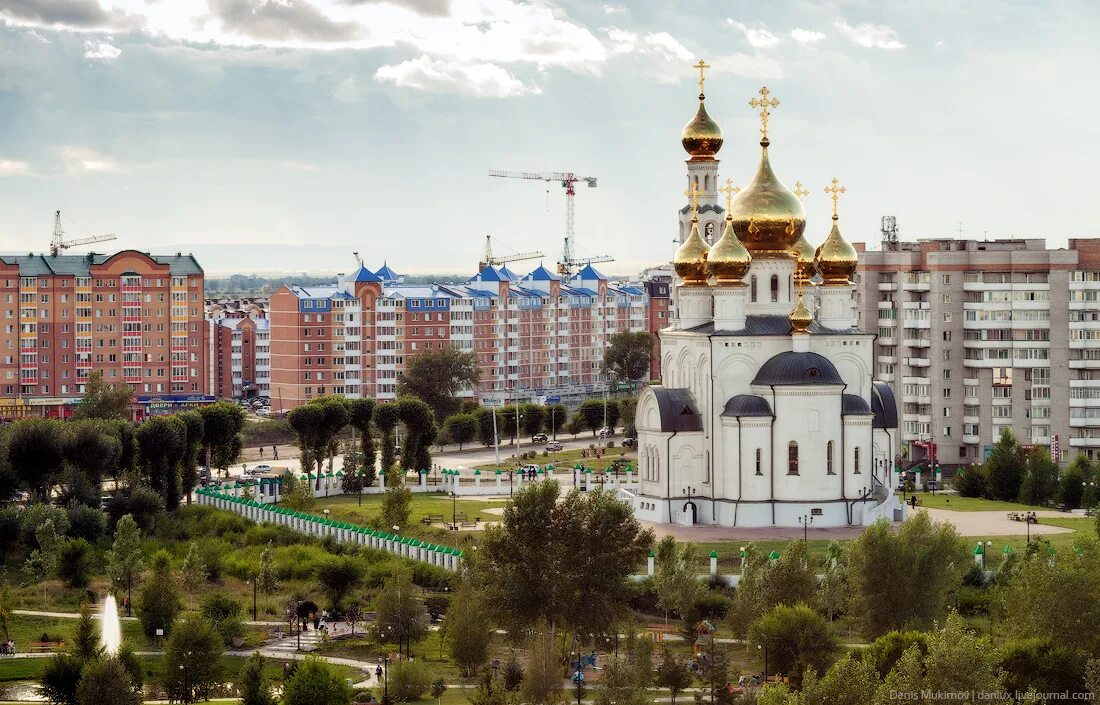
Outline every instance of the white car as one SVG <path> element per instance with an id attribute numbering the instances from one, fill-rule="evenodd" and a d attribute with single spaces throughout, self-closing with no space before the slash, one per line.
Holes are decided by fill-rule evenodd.
<path id="1" fill-rule="evenodd" d="M 269 407 L 265 407 L 261 406 L 261 407 L 254 409 L 255 413 L 259 416 L 271 416 L 271 411 Z"/>
<path id="2" fill-rule="evenodd" d="M 255 476 L 264 474 L 272 471 L 272 466 L 265 464 L 260 464 L 246 469 L 243 473 L 247 476 Z"/>

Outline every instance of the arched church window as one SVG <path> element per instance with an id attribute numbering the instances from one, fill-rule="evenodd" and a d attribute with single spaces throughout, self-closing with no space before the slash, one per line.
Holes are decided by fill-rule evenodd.
<path id="1" fill-rule="evenodd" d="M 762 452 L 760 448 L 755 449 L 755 474 L 759 476 L 763 476 L 762 469 Z"/>
<path id="2" fill-rule="evenodd" d="M 779 299 L 779 283 L 778 276 L 773 274 L 770 280 L 770 292 L 771 302 L 777 302 Z"/>
<path id="3" fill-rule="evenodd" d="M 827 444 L 826 460 L 827 472 L 828 475 L 835 475 L 834 462 L 834 442 L 830 440 Z"/>
<path id="4" fill-rule="evenodd" d="M 788 445 L 788 475 L 799 475 L 799 451 L 797 442 L 791 441 Z"/>
<path id="5" fill-rule="evenodd" d="M 860 448 L 856 447 L 854 450 L 854 455 L 853 472 L 856 474 L 860 474 Z"/>
<path id="6" fill-rule="evenodd" d="M 750 279 L 750 299 L 752 303 L 757 302 L 757 278 L 754 274 Z"/>

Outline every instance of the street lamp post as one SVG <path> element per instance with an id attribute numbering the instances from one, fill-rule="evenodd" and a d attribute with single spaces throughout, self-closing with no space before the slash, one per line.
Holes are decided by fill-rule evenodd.
<path id="1" fill-rule="evenodd" d="M 758 651 L 762 649 L 764 654 L 764 681 L 766 685 L 768 676 L 768 648 L 765 644 L 765 646 L 757 645 Z"/>
<path id="2" fill-rule="evenodd" d="M 451 490 L 450 495 L 452 499 L 452 530 L 457 530 L 457 493 Z"/>
<path id="3" fill-rule="evenodd" d="M 804 543 L 808 543 L 808 527 L 813 521 L 813 515 L 804 514 L 798 518 L 799 522 L 804 528 Z"/>
<path id="4" fill-rule="evenodd" d="M 384 691 L 382 705 L 389 705 L 388 690 L 388 666 L 390 659 L 388 655 L 382 657 L 383 667 Z"/>

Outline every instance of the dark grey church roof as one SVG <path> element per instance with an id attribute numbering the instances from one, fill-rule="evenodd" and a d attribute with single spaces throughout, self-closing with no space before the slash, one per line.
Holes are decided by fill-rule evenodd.
<path id="1" fill-rule="evenodd" d="M 656 397 L 659 409 L 662 432 L 683 432 L 702 431 L 703 427 L 702 418 L 690 391 L 682 388 L 668 388 L 661 386 L 655 385 L 650 387 Z"/>
<path id="2" fill-rule="evenodd" d="M 741 394 L 733 397 L 728 400 L 721 415 L 725 417 L 772 417 L 772 410 L 767 400 L 757 395 Z"/>
<path id="3" fill-rule="evenodd" d="M 871 407 L 875 416 L 872 424 L 874 428 L 893 429 L 898 429 L 898 418 L 896 402 L 893 391 L 887 383 L 879 381 L 872 381 Z"/>
<path id="4" fill-rule="evenodd" d="M 853 394 L 842 394 L 842 415 L 870 415 L 873 413 L 871 408 L 867 401 L 860 396 Z"/>
<path id="5" fill-rule="evenodd" d="M 752 381 L 753 385 L 844 385 L 843 380 L 833 364 L 825 357 L 817 353 L 787 351 L 774 356 L 764 363 Z"/>
<path id="6" fill-rule="evenodd" d="M 736 331 L 722 330 L 715 330 L 714 322 L 709 322 L 687 329 L 688 332 L 721 336 L 741 337 L 748 336 L 788 336 L 791 330 L 789 319 L 786 315 L 748 315 L 746 319 L 745 329 Z M 867 334 L 863 331 L 855 328 L 837 330 L 824 327 L 815 319 L 811 324 L 809 332 L 816 335 L 838 335 Z"/>
<path id="7" fill-rule="evenodd" d="M 698 207 L 699 213 L 704 213 L 709 211 L 713 211 L 720 215 L 726 211 L 722 206 L 715 204 L 705 204 Z M 687 214 L 691 209 L 690 205 L 688 206 L 684 206 L 680 211 L 681 214 Z"/>

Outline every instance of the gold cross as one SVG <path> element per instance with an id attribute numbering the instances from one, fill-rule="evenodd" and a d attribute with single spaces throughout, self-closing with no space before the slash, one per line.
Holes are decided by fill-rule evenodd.
<path id="1" fill-rule="evenodd" d="M 725 187 L 719 189 L 719 191 L 726 194 L 727 204 L 727 211 L 728 213 L 731 209 L 733 194 L 738 192 L 742 189 L 733 185 L 732 179 L 728 178 Z"/>
<path id="2" fill-rule="evenodd" d="M 778 107 L 780 103 L 778 99 L 774 98 L 768 99 L 769 91 L 767 87 L 762 87 L 759 91 L 761 99 L 753 98 L 749 103 L 750 107 L 754 108 L 760 108 L 760 115 L 762 123 L 761 131 L 763 138 L 767 139 L 767 124 L 770 113 L 768 109 Z"/>
<path id="3" fill-rule="evenodd" d="M 837 206 L 839 195 L 846 192 L 846 188 L 843 186 L 838 186 L 838 179 L 834 178 L 831 183 L 831 186 L 825 187 L 824 191 L 828 194 L 830 194 L 833 202 L 833 213 L 834 219 L 837 215 Z"/>
<path id="4" fill-rule="evenodd" d="M 796 181 L 796 187 L 793 192 L 801 201 L 807 195 L 809 195 L 809 191 L 804 190 L 800 181 Z"/>
<path id="5" fill-rule="evenodd" d="M 704 92 L 705 75 L 704 70 L 711 67 L 708 63 L 707 65 L 704 60 L 700 59 L 698 63 L 692 66 L 699 70 L 699 90 L 701 97 Z"/>
<path id="6" fill-rule="evenodd" d="M 692 183 L 690 189 L 685 191 L 683 194 L 691 199 L 691 205 L 693 213 L 693 219 L 697 218 L 698 212 L 698 196 L 703 192 L 698 189 L 698 184 Z"/>

